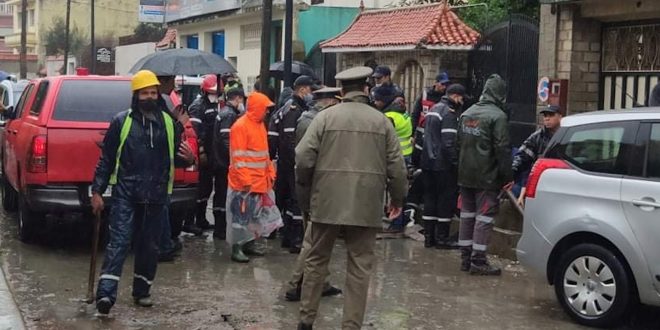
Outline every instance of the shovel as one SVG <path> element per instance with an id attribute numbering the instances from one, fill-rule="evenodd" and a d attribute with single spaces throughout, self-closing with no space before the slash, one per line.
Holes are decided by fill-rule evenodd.
<path id="1" fill-rule="evenodd" d="M 101 215 L 99 214 L 95 216 L 94 230 L 92 242 L 92 250 L 90 263 L 88 285 L 87 297 L 83 301 L 88 304 L 92 304 L 94 301 L 96 274 L 96 262 L 98 251 L 98 246 L 100 233 L 101 219 Z"/>

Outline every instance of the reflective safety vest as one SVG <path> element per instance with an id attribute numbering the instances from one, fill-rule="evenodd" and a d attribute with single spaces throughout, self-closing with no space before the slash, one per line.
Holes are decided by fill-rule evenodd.
<path id="1" fill-rule="evenodd" d="M 172 195 L 173 189 L 175 167 L 174 162 L 174 124 L 171 117 L 163 112 L 163 117 L 165 122 L 166 132 L 168 144 L 170 164 L 168 186 L 168 194 Z M 127 139 L 130 132 L 133 120 L 131 116 L 132 109 L 129 109 L 126 118 L 123 123 L 120 133 L 120 140 L 116 155 L 116 161 L 115 168 L 110 178 L 110 185 L 114 185 L 117 183 L 117 179 L 120 163 L 120 158 L 125 142 Z"/>
<path id="2" fill-rule="evenodd" d="M 394 124 L 395 130 L 399 139 L 402 152 L 404 156 L 408 156 L 412 154 L 413 150 L 412 138 L 413 132 L 413 128 L 411 119 L 407 113 L 401 114 L 403 113 L 392 111 L 390 112 L 386 112 L 385 115 L 392 120 Z"/>

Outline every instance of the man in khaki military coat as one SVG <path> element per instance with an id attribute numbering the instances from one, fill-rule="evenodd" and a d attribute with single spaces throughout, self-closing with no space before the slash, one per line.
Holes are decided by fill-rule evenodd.
<path id="1" fill-rule="evenodd" d="M 299 202 L 308 204 L 300 207 L 310 210 L 311 228 L 311 245 L 305 266 L 302 291 L 299 329 L 311 329 L 317 313 L 325 281 L 329 273 L 328 266 L 335 241 L 341 228 L 344 228 L 348 263 L 342 329 L 360 329 L 363 322 L 371 271 L 375 259 L 374 250 L 376 235 L 382 227 L 383 196 L 385 191 L 389 192 L 391 202 L 389 208 L 391 219 L 400 216 L 407 189 L 407 174 L 398 138 L 389 119 L 380 112 L 368 105 L 368 96 L 363 92 L 366 80 L 373 72 L 369 67 L 358 67 L 338 73 L 335 78 L 341 82 L 344 103 L 333 106 L 318 114 L 309 127 L 296 149 L 296 175 L 298 184 L 306 190 L 305 198 Z"/>

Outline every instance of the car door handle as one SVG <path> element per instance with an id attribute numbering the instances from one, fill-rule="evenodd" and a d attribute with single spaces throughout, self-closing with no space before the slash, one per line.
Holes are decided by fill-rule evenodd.
<path id="1" fill-rule="evenodd" d="M 10 132 L 13 134 L 17 134 L 18 131 L 16 130 L 11 130 Z"/>
<path id="2" fill-rule="evenodd" d="M 641 200 L 634 200 L 632 201 L 633 205 L 640 207 L 647 207 L 656 208 L 660 208 L 660 203 L 655 202 L 655 200 L 651 198 L 644 198 Z"/>

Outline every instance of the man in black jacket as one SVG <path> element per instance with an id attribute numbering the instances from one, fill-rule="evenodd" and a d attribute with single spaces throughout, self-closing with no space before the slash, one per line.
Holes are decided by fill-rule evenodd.
<path id="1" fill-rule="evenodd" d="M 413 127 L 417 128 L 425 114 L 436 104 L 440 101 L 445 94 L 447 88 L 450 84 L 450 80 L 448 75 L 445 71 L 436 76 L 434 85 L 423 90 L 421 94 L 416 101 L 412 113 Z"/>
<path id="2" fill-rule="evenodd" d="M 424 128 L 423 151 L 421 157 L 421 167 L 425 182 L 423 219 L 425 234 L 425 248 L 434 246 L 439 249 L 450 249 L 457 248 L 457 244 L 449 239 L 450 224 L 455 213 L 457 203 L 458 185 L 457 181 L 458 161 L 457 131 L 459 118 L 466 89 L 461 84 L 453 84 L 447 90 L 447 95 L 427 113 Z"/>
<path id="3" fill-rule="evenodd" d="M 562 117 L 562 112 L 559 106 L 551 105 L 541 111 L 543 118 L 543 127 L 536 131 L 527 138 L 514 156 L 512 166 L 514 182 L 523 187 L 526 185 L 527 178 L 535 161 L 545 153 L 549 142 L 555 132 L 559 129 Z M 523 199 L 519 198 L 518 203 L 522 204 Z M 519 195 L 524 197 L 524 192 Z"/>
<path id="4" fill-rule="evenodd" d="M 237 85 L 225 89 L 225 95 L 226 99 L 225 106 L 217 113 L 213 134 L 213 144 L 212 153 L 214 168 L 216 173 L 214 202 L 213 213 L 215 221 L 214 237 L 224 240 L 226 237 L 226 200 L 228 180 L 227 177 L 230 163 L 229 146 L 229 140 L 231 127 L 239 117 L 245 113 L 245 95 L 243 89 Z"/>
<path id="5" fill-rule="evenodd" d="M 131 109 L 119 113 L 112 121 L 104 138 L 101 157 L 98 163 L 92 185 L 92 207 L 95 214 L 100 215 L 104 207 L 102 195 L 108 185 L 112 185 L 113 202 L 109 218 L 109 239 L 98 285 L 96 300 L 98 313 L 106 316 L 116 301 L 118 284 L 121 275 L 123 264 L 133 241 L 133 249 L 135 253 L 135 263 L 133 281 L 133 297 L 136 304 L 145 307 L 151 307 L 150 289 L 156 273 L 158 254 L 158 243 L 161 233 L 162 219 L 167 216 L 169 198 L 173 190 L 174 167 L 188 167 L 194 162 L 194 157 L 189 146 L 180 139 L 184 127 L 179 123 L 174 123 L 174 119 L 161 107 L 158 88 L 159 82 L 152 72 L 144 70 L 135 74 L 132 80 L 133 99 Z"/>
<path id="6" fill-rule="evenodd" d="M 289 248 L 291 253 L 300 253 L 304 231 L 302 214 L 298 205 L 295 190 L 295 162 L 296 128 L 299 119 L 303 112 L 307 111 L 313 98 L 312 91 L 320 89 L 311 77 L 303 75 L 297 78 L 294 83 L 294 93 L 288 101 L 271 117 L 268 134 L 269 146 L 271 159 L 277 159 L 277 175 L 275 185 L 276 202 L 281 210 L 284 224 L 282 242 L 282 248 Z"/>
<path id="7" fill-rule="evenodd" d="M 217 76 L 213 74 L 205 75 L 201 85 L 201 97 L 197 98 L 190 106 L 190 120 L 197 136 L 199 149 L 199 180 L 197 202 L 194 225 L 191 223 L 184 224 L 184 231 L 200 235 L 199 231 L 194 226 L 204 231 L 213 228 L 206 218 L 206 210 L 208 205 L 208 201 L 213 190 L 215 177 L 212 162 L 213 160 L 210 154 L 213 147 L 213 130 L 218 110 L 218 91 Z M 214 205 L 215 208 L 220 205 Z"/>

